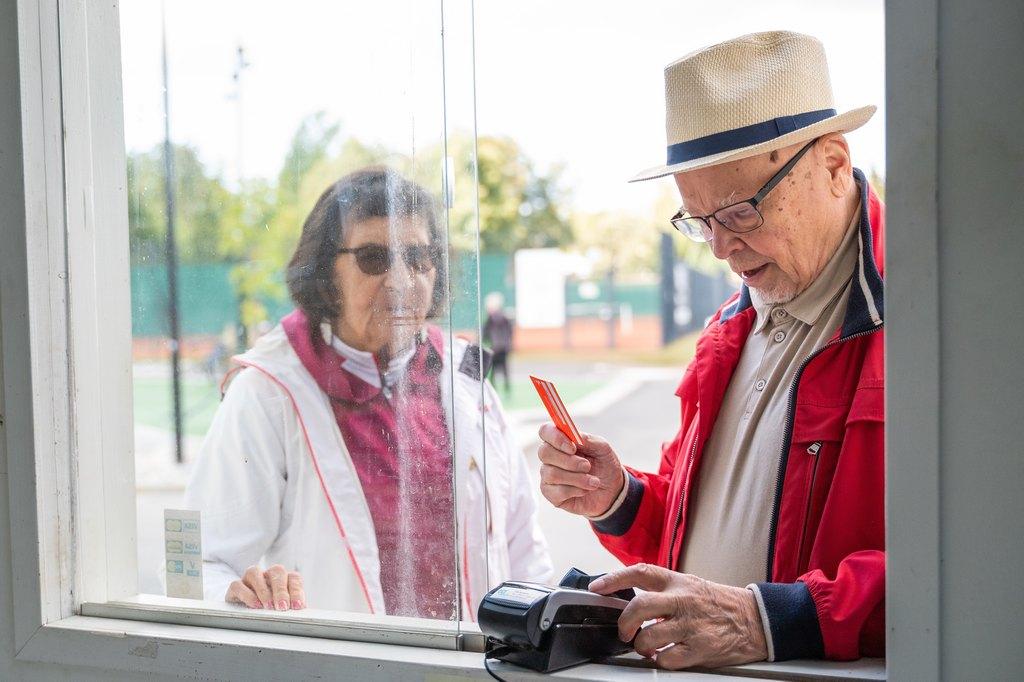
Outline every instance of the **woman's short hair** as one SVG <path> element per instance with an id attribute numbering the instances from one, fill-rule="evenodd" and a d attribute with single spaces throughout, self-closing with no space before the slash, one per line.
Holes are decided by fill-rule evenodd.
<path id="1" fill-rule="evenodd" d="M 428 236 L 436 265 L 436 275 L 428 317 L 435 317 L 443 312 L 447 290 L 447 263 L 445 237 L 439 224 L 435 200 L 425 188 L 387 167 L 368 167 L 344 176 L 324 191 L 305 220 L 298 245 L 288 265 L 286 280 L 291 299 L 303 312 L 314 331 L 324 319 L 332 321 L 341 313 L 339 303 L 344 294 L 335 286 L 334 267 L 338 249 L 343 247 L 345 228 L 367 219 L 394 217 L 422 219 L 427 223 Z"/>

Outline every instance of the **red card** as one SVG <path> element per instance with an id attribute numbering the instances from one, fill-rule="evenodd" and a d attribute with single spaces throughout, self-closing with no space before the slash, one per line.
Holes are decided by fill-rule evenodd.
<path id="1" fill-rule="evenodd" d="M 547 411 L 557 428 L 568 438 L 580 448 L 583 444 L 582 438 L 571 418 L 553 383 L 530 375 L 530 377 Z"/>

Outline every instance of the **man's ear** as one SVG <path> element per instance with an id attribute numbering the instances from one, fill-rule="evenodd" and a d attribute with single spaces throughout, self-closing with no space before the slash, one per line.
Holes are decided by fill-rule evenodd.
<path id="1" fill-rule="evenodd" d="M 852 172 L 852 164 L 848 144 L 844 135 L 837 133 L 831 133 L 820 138 L 817 151 L 823 167 L 828 174 L 828 186 L 832 194 L 838 198 L 846 196 L 854 183 Z"/>

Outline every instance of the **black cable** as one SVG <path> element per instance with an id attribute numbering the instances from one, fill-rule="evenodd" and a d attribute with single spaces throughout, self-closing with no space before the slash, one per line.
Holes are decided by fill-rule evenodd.
<path id="1" fill-rule="evenodd" d="M 491 657 L 499 657 L 513 650 L 513 648 L 508 646 L 495 646 L 495 647 L 487 649 L 484 654 L 484 661 L 485 669 L 491 677 L 500 682 L 507 682 L 495 673 L 490 666 L 490 661 Z"/>
<path id="2" fill-rule="evenodd" d="M 485 663 L 485 669 L 489 674 L 493 678 L 499 682 L 507 682 L 499 676 L 491 669 L 490 664 L 490 659 L 485 656 L 484 665 Z"/>

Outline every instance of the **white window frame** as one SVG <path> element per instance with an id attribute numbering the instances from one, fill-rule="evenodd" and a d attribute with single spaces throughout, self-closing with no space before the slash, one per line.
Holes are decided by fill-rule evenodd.
<path id="1" fill-rule="evenodd" d="M 7 249 L 4 264 L 24 271 L 20 291 L 11 291 L 29 322 L 26 346 L 6 348 L 5 368 L 29 362 L 29 379 L 6 396 L 9 421 L 29 428 L 8 430 L 14 444 L 20 435 L 30 457 L 14 457 L 10 468 L 13 523 L 15 642 L 18 660 L 75 663 L 80 657 L 52 641 L 95 617 L 263 632 L 442 649 L 483 648 L 479 630 L 459 623 L 351 614 L 342 622 L 323 613 L 283 614 L 251 612 L 224 604 L 223 608 L 195 607 L 187 601 L 138 594 L 131 404 L 122 399 L 131 394 L 131 338 L 127 203 L 120 74 L 120 36 L 116 4 L 68 0 L 18 0 L 26 223 L 24 249 Z"/>
<path id="2" fill-rule="evenodd" d="M 385 627 L 371 616 L 345 623 L 295 614 L 288 616 L 185 608 L 181 601 L 137 597 L 132 409 L 121 399 L 131 391 L 128 241 L 117 4 L 77 0 L 17 0 L 25 207 L 24 241 L 0 252 L 0 267 L 3 271 L 5 327 L 18 320 L 20 334 L 5 334 L 3 356 L 11 516 L 16 660 L 170 676 L 194 669 L 215 678 L 248 678 L 253 665 L 266 677 L 294 678 L 306 675 L 416 677 L 432 674 L 484 677 L 479 630 L 464 627 L 456 635 L 449 624 Z M 715 672 L 790 679 L 885 679 L 885 668 L 875 660 L 843 664 L 798 661 L 723 669 Z M 561 674 L 560 678 L 585 680 L 664 676 L 664 671 L 589 665 Z M 938 359 L 914 350 L 923 366 Z M 935 51 L 934 36 L 920 48 Z M 918 600 L 900 609 L 919 609 Z M 678 673 L 683 680 L 697 673 Z"/>
<path id="3" fill-rule="evenodd" d="M 45 42 L 56 43 L 59 25 L 60 50 L 39 74 L 43 100 L 60 104 L 46 109 L 41 138 L 53 143 L 33 150 L 48 173 L 42 188 L 47 198 L 47 211 L 37 219 L 46 222 L 49 233 L 31 232 L 26 237 L 48 266 L 39 270 L 28 296 L 49 311 L 49 337 L 33 329 L 48 350 L 53 386 L 46 394 L 68 397 L 50 408 L 58 434 L 75 433 L 75 438 L 55 438 L 54 459 L 66 465 L 37 472 L 54 491 L 70 487 L 78 492 L 75 500 L 60 501 L 68 508 L 50 508 L 44 498 L 40 512 L 83 517 L 78 528 L 68 528 L 64 542 L 77 544 L 77 552 L 60 551 L 55 556 L 76 556 L 76 567 L 54 567 L 54 573 L 87 574 L 88 578 L 73 588 L 80 603 L 106 603 L 131 598 L 138 592 L 135 550 L 134 462 L 132 456 L 132 409 L 122 399 L 131 392 L 131 338 L 127 206 L 121 101 L 119 36 L 116 5 L 98 6 L 79 0 L 63 0 L 44 4 L 22 3 L 40 11 L 36 17 L 22 16 L 27 25 L 38 21 L 40 63 L 44 62 Z M 26 121 L 37 120 L 36 112 L 28 111 Z"/>

